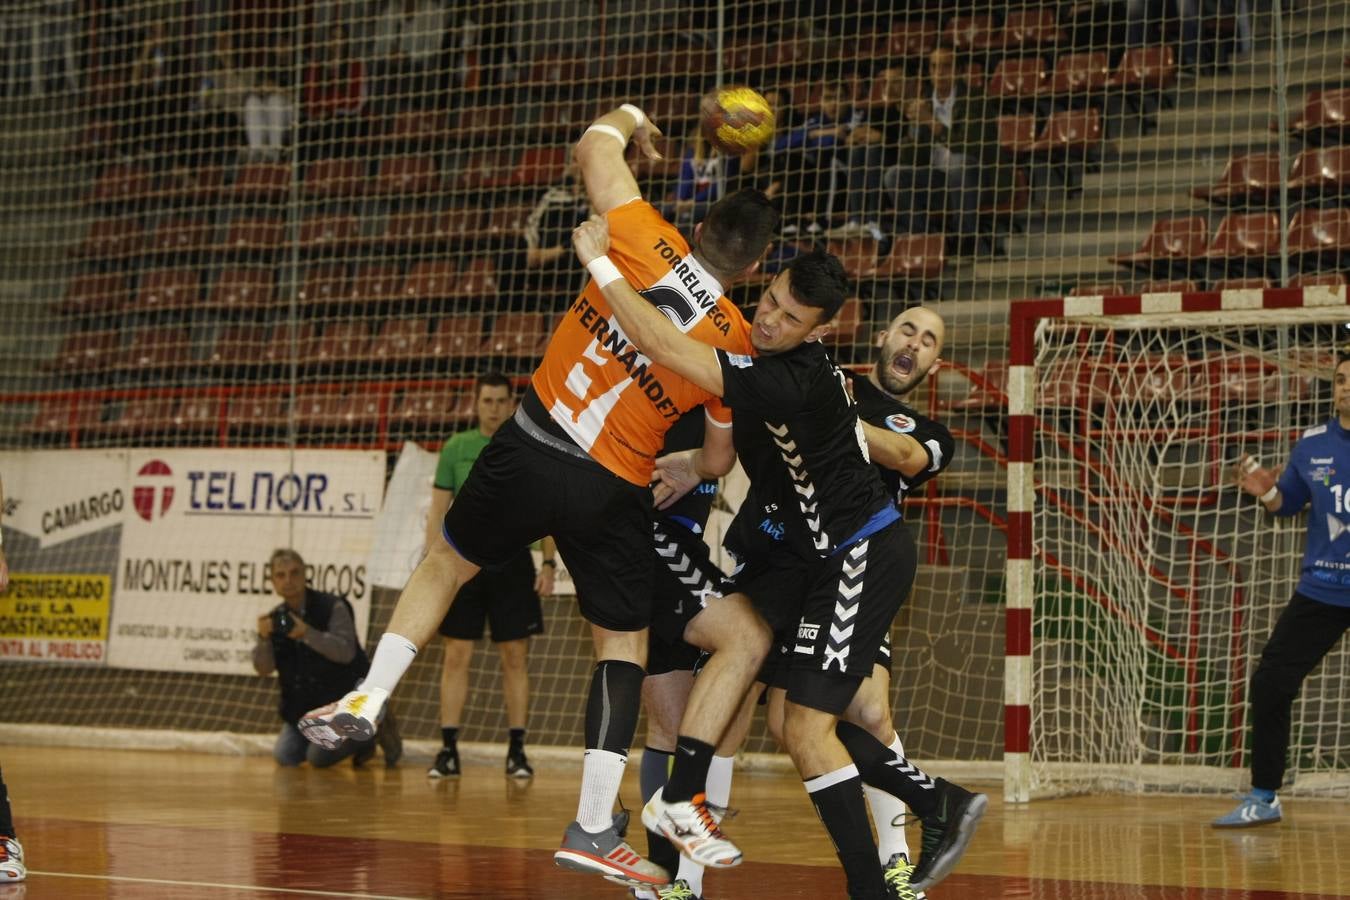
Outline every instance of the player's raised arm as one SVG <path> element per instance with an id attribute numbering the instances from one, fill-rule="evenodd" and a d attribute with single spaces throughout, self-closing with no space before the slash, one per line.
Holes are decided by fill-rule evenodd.
<path id="1" fill-rule="evenodd" d="M 626 149 L 631 139 L 636 141 L 641 152 L 649 159 L 661 159 L 653 140 L 662 133 L 637 106 L 625 104 L 599 117 L 583 134 L 574 151 L 593 212 L 602 215 L 619 206 L 641 197 L 641 192 L 625 158 Z"/>
<path id="2" fill-rule="evenodd" d="M 864 434 L 866 438 L 869 456 L 872 462 L 910 477 L 922 472 L 928 464 L 928 458 L 919 442 L 910 436 L 878 427 L 867 422 L 862 422 Z"/>
<path id="3" fill-rule="evenodd" d="M 714 348 L 683 333 L 662 313 L 650 304 L 633 289 L 605 254 L 609 246 L 609 231 L 607 221 L 601 215 L 594 215 L 573 231 L 573 244 L 579 260 L 585 265 L 611 305 L 617 321 L 629 339 L 653 361 L 668 368 L 712 394 L 721 396 L 724 390 L 722 372 Z"/>

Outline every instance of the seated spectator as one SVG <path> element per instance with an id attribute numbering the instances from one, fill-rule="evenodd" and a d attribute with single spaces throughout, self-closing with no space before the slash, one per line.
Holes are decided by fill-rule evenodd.
<path id="1" fill-rule="evenodd" d="M 279 713 L 284 723 L 274 746 L 274 758 L 280 766 L 292 767 L 306 761 L 316 768 L 328 767 L 352 755 L 354 765 L 360 765 L 374 756 L 376 742 L 384 749 L 386 766 L 393 767 L 402 753 L 402 744 L 390 713 L 385 718 L 375 743 L 349 743 L 334 751 L 309 743 L 296 726 L 305 712 L 340 699 L 358 683 L 370 666 L 357 637 L 353 610 L 346 598 L 307 587 L 304 559 L 293 549 L 277 549 L 272 555 L 269 568 L 272 587 L 283 601 L 258 619 L 258 638 L 253 651 L 252 664 L 260 676 L 277 672 L 280 691 Z"/>
<path id="2" fill-rule="evenodd" d="M 295 105 L 293 97 L 291 46 L 279 35 L 275 43 L 263 50 L 263 63 L 259 67 L 256 82 L 244 99 L 244 123 L 248 146 L 248 157 L 274 160 L 280 157 L 293 121 Z"/>
<path id="3" fill-rule="evenodd" d="M 878 241 L 884 240 L 885 234 L 880 226 L 883 212 L 883 174 L 902 163 L 902 154 L 908 151 L 903 162 L 913 168 L 913 142 L 906 139 L 910 126 L 905 113 L 906 104 L 915 97 L 903 68 L 891 67 L 882 70 L 875 75 L 877 101 L 866 109 L 863 121 L 850 131 L 845 141 L 847 184 L 846 200 L 847 222 L 841 234 L 832 232 L 831 237 L 868 234 Z M 904 210 L 899 222 L 890 223 L 906 233 L 925 230 L 926 215 L 918 220 L 920 227 L 914 228 L 912 205 Z"/>
<path id="4" fill-rule="evenodd" d="M 304 126 L 302 136 L 307 158 L 338 155 L 353 156 L 365 135 L 365 120 L 363 116 L 367 95 L 364 65 L 361 60 L 349 56 L 346 28 L 335 24 L 329 30 L 329 39 L 320 50 L 318 57 L 305 69 L 304 88 Z"/>
<path id="5" fill-rule="evenodd" d="M 745 185 L 741 184 L 742 177 L 752 178 L 757 166 L 758 150 L 739 156 L 725 156 L 708 144 L 699 130 L 695 130 L 683 154 L 673 200 L 662 212 L 691 243 L 695 224 L 702 220 L 708 208 L 722 196 L 735 192 Z"/>
<path id="6" fill-rule="evenodd" d="M 839 156 L 845 139 L 857 121 L 841 86 L 835 82 L 822 86 L 814 109 L 799 126 L 779 131 L 773 143 L 771 183 L 766 191 L 771 197 L 781 197 L 785 232 L 791 233 L 796 226 L 806 222 L 808 231 L 819 231 L 819 220 L 829 215 L 833 201 L 835 172 L 844 168 Z"/>
<path id="7" fill-rule="evenodd" d="M 166 141 L 182 124 L 189 102 L 189 90 L 181 83 L 186 74 L 187 56 L 180 44 L 168 32 L 162 21 L 154 21 L 146 30 L 135 58 L 129 70 L 126 88 L 128 99 L 120 129 L 120 150 L 123 156 L 131 156 L 143 151 L 155 152 L 166 149 Z"/>
<path id="8" fill-rule="evenodd" d="M 400 105 L 417 107 L 433 105 L 442 85 L 441 60 L 447 20 L 446 10 L 435 0 L 389 0 L 384 7 L 376 26 L 373 52 L 376 60 L 377 92 L 382 111 L 386 113 Z"/>
<path id="9" fill-rule="evenodd" d="M 198 125 L 202 139 L 195 162 L 211 161 L 220 162 L 227 149 L 236 149 L 244 145 L 243 127 L 245 99 L 256 87 L 258 71 L 239 64 L 231 32 L 222 29 L 216 36 L 215 51 L 202 76 L 199 90 Z"/>
<path id="10" fill-rule="evenodd" d="M 565 306 L 573 292 L 561 288 L 580 274 L 572 260 L 571 232 L 576 226 L 586 220 L 589 214 L 588 202 L 581 182 L 579 165 L 570 157 L 559 182 L 545 189 L 528 216 L 521 233 L 507 241 L 498 253 L 497 268 L 501 280 L 499 285 L 510 309 L 524 311 L 552 309 L 561 301 Z"/>

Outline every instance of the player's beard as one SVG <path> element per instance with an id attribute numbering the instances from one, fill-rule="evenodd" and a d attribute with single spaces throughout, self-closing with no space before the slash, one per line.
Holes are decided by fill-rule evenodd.
<path id="1" fill-rule="evenodd" d="M 913 389 L 922 377 L 916 368 L 912 368 L 907 375 L 900 376 L 895 372 L 894 365 L 897 358 L 903 354 L 896 352 L 877 360 L 875 367 L 878 382 L 884 391 L 893 396 L 903 396 Z M 911 366 L 915 365 L 911 356 Z"/>

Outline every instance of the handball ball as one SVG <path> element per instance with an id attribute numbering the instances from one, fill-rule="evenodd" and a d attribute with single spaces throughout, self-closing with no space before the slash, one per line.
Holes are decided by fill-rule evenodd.
<path id="1" fill-rule="evenodd" d="M 717 89 L 704 96 L 700 105 L 700 122 L 702 134 L 711 146 L 726 155 L 739 156 L 762 145 L 774 134 L 775 114 L 768 101 L 752 88 L 742 85 L 728 85 Z"/>

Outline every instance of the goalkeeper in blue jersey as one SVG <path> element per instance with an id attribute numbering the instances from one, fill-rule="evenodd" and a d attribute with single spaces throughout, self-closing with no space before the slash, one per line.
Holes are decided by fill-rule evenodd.
<path id="1" fill-rule="evenodd" d="M 1288 465 L 1281 471 L 1269 471 L 1248 455 L 1239 460 L 1237 477 L 1241 489 L 1254 496 L 1274 515 L 1292 516 L 1309 507 L 1308 534 L 1298 585 L 1266 644 L 1251 683 L 1253 745 L 1252 752 L 1252 788 L 1235 809 L 1213 821 L 1215 828 L 1245 827 L 1277 822 L 1283 817 L 1277 793 L 1282 784 L 1290 738 L 1292 706 L 1304 680 L 1338 642 L 1350 625 L 1350 356 L 1342 356 L 1334 370 L 1334 414 L 1330 421 L 1307 430 L 1294 447 Z"/>

